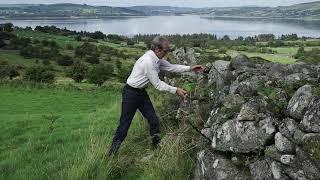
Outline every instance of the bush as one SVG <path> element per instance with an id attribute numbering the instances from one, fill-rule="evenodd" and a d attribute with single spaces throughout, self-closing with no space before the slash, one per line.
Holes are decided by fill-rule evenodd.
<path id="1" fill-rule="evenodd" d="M 112 76 L 113 72 L 113 66 L 110 64 L 106 65 L 102 64 L 97 64 L 99 65 L 94 65 L 92 69 L 90 69 L 87 75 L 88 80 L 91 84 L 92 83 L 96 84 L 100 86 L 101 85 Z"/>
<path id="2" fill-rule="evenodd" d="M 55 78 L 55 74 L 48 68 L 43 66 L 34 66 L 26 69 L 24 76 L 24 80 L 35 82 L 48 83 L 53 83 Z"/>
<path id="3" fill-rule="evenodd" d="M 0 65 L 0 79 L 2 79 L 9 78 L 10 80 L 14 78 L 15 77 L 19 76 L 21 74 L 18 71 L 18 67 L 13 65 L 10 65 L 6 62 L 1 62 Z"/>
<path id="4" fill-rule="evenodd" d="M 67 55 L 62 55 L 57 57 L 57 61 L 58 65 L 65 66 L 71 66 L 73 64 L 73 60 L 72 57 L 71 57 Z"/>
<path id="5" fill-rule="evenodd" d="M 85 61 L 91 64 L 99 64 L 99 58 L 96 56 L 87 56 L 85 60 L 87 60 Z"/>
<path id="6" fill-rule="evenodd" d="M 91 56 L 95 56 L 99 57 L 100 55 L 100 54 L 96 45 L 86 42 L 76 48 L 75 51 L 75 55 L 80 57 Z"/>
<path id="7" fill-rule="evenodd" d="M 75 61 L 73 65 L 69 74 L 70 77 L 77 82 L 81 82 L 85 77 L 86 74 L 88 70 L 88 68 L 85 64 L 80 62 L 81 61 Z"/>

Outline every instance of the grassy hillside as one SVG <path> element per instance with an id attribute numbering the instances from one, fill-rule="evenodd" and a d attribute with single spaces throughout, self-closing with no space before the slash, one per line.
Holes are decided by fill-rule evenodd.
<path id="1" fill-rule="evenodd" d="M 187 152 L 180 152 L 185 146 L 186 137 L 173 138 L 162 150 L 157 151 L 151 150 L 151 140 L 144 120 L 141 115 L 137 113 L 130 128 L 127 138 L 120 149 L 119 156 L 111 159 L 105 156 L 111 141 L 119 120 L 121 101 L 120 90 L 100 90 L 86 92 L 72 89 L 54 88 L 37 88 L 20 85 L 16 86 L 1 84 L 0 89 L 0 98 L 4 101 L 0 102 L 1 145 L 0 164 L 0 179 L 85 179 L 89 178 L 98 179 L 166 179 L 175 177 L 175 179 L 187 179 L 191 178 L 194 156 L 190 157 Z M 171 125 L 167 118 L 161 122 L 163 134 L 175 133 L 175 127 Z M 155 101 L 156 95 L 151 91 L 152 98 L 159 114 L 164 101 L 159 99 Z"/>
<path id="2" fill-rule="evenodd" d="M 306 3 L 289 6 L 269 7 L 237 7 L 215 8 L 211 8 L 207 9 L 201 13 L 206 14 L 211 16 L 224 17 L 222 16 L 231 17 L 241 17 L 252 18 L 256 17 L 263 18 L 283 18 L 306 19 L 320 19 L 320 1 L 315 1 L 317 2 Z"/>
<path id="3" fill-rule="evenodd" d="M 95 18 L 99 18 L 107 16 L 137 16 L 144 15 L 143 13 L 133 10 L 119 7 L 97 6 L 83 5 L 77 4 L 73 4 L 63 3 L 65 4 L 35 5 L 28 5 L 8 7 L 0 7 L 0 16 L 4 16 L 6 18 L 41 18 L 46 17 L 59 18 L 57 17 L 64 18 L 76 17 Z"/>

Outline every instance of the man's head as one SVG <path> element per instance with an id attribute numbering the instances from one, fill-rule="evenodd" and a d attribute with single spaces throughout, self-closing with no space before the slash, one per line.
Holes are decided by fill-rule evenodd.
<path id="1" fill-rule="evenodd" d="M 169 42 L 167 38 L 163 36 L 156 36 L 153 40 L 151 46 L 151 50 L 153 50 L 155 54 L 156 54 L 159 59 L 162 59 L 170 50 L 169 46 Z"/>

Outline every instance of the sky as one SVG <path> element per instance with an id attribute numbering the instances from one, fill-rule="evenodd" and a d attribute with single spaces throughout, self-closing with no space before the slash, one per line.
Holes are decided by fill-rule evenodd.
<path id="1" fill-rule="evenodd" d="M 215 7 L 238 6 L 282 6 L 314 1 L 316 0 L 68 0 L 70 1 L 62 0 L 0 0 L 0 4 L 41 4 L 64 3 L 71 3 L 84 4 L 95 5 L 116 6 L 120 6 L 124 7 L 128 6 L 147 5 L 173 6 L 184 7 Z"/>

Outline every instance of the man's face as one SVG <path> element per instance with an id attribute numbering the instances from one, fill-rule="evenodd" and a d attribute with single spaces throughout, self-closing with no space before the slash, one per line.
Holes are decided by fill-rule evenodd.
<path id="1" fill-rule="evenodd" d="M 170 50 L 169 45 L 169 41 L 164 41 L 162 45 L 162 48 L 157 48 L 156 50 L 156 54 L 159 58 L 160 59 L 161 59 L 166 56 L 166 55 L 169 51 Z"/>

